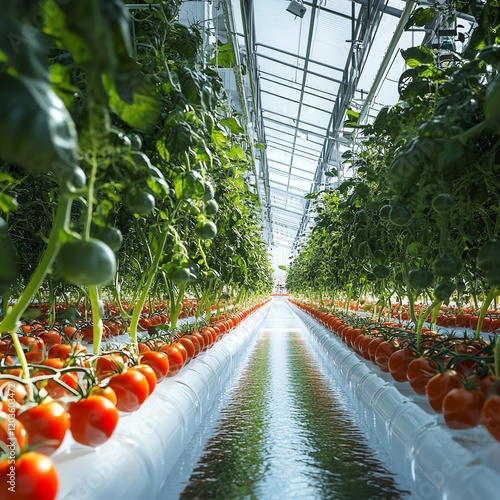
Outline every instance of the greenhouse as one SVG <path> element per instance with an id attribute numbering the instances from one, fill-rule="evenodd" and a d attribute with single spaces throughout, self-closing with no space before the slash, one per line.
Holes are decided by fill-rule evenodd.
<path id="1" fill-rule="evenodd" d="M 497 498 L 500 481 L 500 5 L 495 0 L 36 0 L 3 0 L 0 23 L 0 500 L 128 500 L 419 499 L 480 500 Z"/>

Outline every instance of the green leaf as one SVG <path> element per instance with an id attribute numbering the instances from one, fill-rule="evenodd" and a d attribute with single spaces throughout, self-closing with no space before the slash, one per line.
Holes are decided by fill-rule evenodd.
<path id="1" fill-rule="evenodd" d="M 209 64 L 216 67 L 223 68 L 230 68 L 235 62 L 234 55 L 230 43 L 226 43 L 228 44 L 220 45 L 216 46 L 215 51 L 216 49 L 216 56 L 209 60 Z"/>
<path id="2" fill-rule="evenodd" d="M 412 47 L 408 49 L 401 51 L 402 56 L 405 60 L 407 65 L 410 67 L 414 67 L 422 65 L 428 65 L 434 63 L 435 59 L 434 55 L 431 49 L 424 46 L 420 46 L 416 47 Z"/>
<path id="3" fill-rule="evenodd" d="M 278 268 L 284 271 L 287 271 L 288 269 L 288 267 L 284 265 L 278 265 Z"/>
<path id="4" fill-rule="evenodd" d="M 226 154 L 228 158 L 236 160 L 246 160 L 247 158 L 244 151 L 243 151 L 242 147 L 236 144 L 232 144 L 230 148 L 226 150 L 225 151 Z"/>
<path id="5" fill-rule="evenodd" d="M 224 130 L 219 127 L 215 126 L 212 131 L 211 138 L 219 147 L 221 147 L 227 144 L 228 140 L 227 136 Z"/>
<path id="6" fill-rule="evenodd" d="M 255 142 L 254 144 L 254 148 L 263 150 L 267 149 L 267 145 L 263 143 Z"/>
<path id="7" fill-rule="evenodd" d="M 168 150 L 165 145 L 165 138 L 161 139 L 158 139 L 156 143 L 156 149 L 161 158 L 165 161 L 168 162 L 170 161 L 170 154 Z"/>
<path id="8" fill-rule="evenodd" d="M 14 178 L 9 174 L 6 172 L 0 172 L 0 182 L 12 183 L 14 182 Z"/>
<path id="9" fill-rule="evenodd" d="M 242 134 L 245 132 L 243 128 L 237 119 L 233 117 L 229 118 L 227 118 L 220 121 L 220 125 L 227 127 L 233 134 Z"/>
<path id="10" fill-rule="evenodd" d="M 419 7 L 411 14 L 407 22 L 404 27 L 405 31 L 409 30 L 412 26 L 417 26 L 422 27 L 424 26 L 435 17 L 436 12 L 434 8 L 429 7 L 427 8 Z"/>
<path id="11" fill-rule="evenodd" d="M 0 193 L 0 210 L 6 213 L 17 210 L 19 207 L 17 200 L 13 197 L 5 193 Z"/>
<path id="12" fill-rule="evenodd" d="M 360 114 L 360 113 L 350 108 L 349 107 L 346 111 L 346 113 L 349 119 L 349 121 L 355 122 L 355 123 L 359 120 Z"/>
<path id="13" fill-rule="evenodd" d="M 191 145 L 192 142 L 191 129 L 189 125 L 185 123 L 179 123 L 177 126 L 171 127 L 167 129 L 167 134 L 165 140 L 165 146 L 170 153 L 173 154 L 181 153 L 187 151 Z"/>
<path id="14" fill-rule="evenodd" d="M 131 126 L 147 133 L 153 133 L 159 118 L 160 112 L 159 98 L 152 84 L 145 81 L 142 82 L 135 93 L 131 104 L 124 102 L 119 96 L 114 86 L 110 85 L 108 80 L 108 90 L 110 97 L 109 103 L 110 107 L 120 118 Z"/>

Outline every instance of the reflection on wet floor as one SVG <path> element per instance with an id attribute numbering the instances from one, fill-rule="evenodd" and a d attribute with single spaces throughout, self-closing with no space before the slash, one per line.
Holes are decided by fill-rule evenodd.
<path id="1" fill-rule="evenodd" d="M 335 499 L 403 499 L 406 494 L 367 444 L 363 434 L 339 399 L 339 395 L 321 369 L 302 332 L 296 326 L 295 316 L 284 302 L 276 302 L 272 307 L 241 376 L 229 394 L 228 402 L 221 411 L 218 423 L 204 447 L 202 455 L 190 475 L 188 483 L 180 495 L 181 499 Z"/>

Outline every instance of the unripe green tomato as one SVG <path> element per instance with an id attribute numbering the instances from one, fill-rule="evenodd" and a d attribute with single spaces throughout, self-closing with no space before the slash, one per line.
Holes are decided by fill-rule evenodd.
<path id="1" fill-rule="evenodd" d="M 208 215 L 215 215 L 218 211 L 218 205 L 215 199 L 212 199 L 205 202 L 205 213 Z"/>
<path id="2" fill-rule="evenodd" d="M 389 215 L 389 219 L 392 224 L 399 226 L 406 226 L 411 223 L 412 215 L 411 211 L 407 207 L 403 205 L 396 205 L 390 209 Z"/>
<path id="3" fill-rule="evenodd" d="M 452 211 L 454 204 L 453 198 L 450 194 L 446 193 L 440 193 L 433 198 L 432 203 L 432 207 L 438 214 L 443 215 L 450 213 Z"/>
<path id="4" fill-rule="evenodd" d="M 214 238 L 217 234 L 217 226 L 213 222 L 209 221 L 198 221 L 195 227 L 195 232 L 198 237 L 204 240 L 210 240 Z"/>
<path id="5" fill-rule="evenodd" d="M 92 223 L 91 227 L 90 234 L 92 238 L 95 238 L 103 242 L 109 246 L 116 253 L 121 247 L 123 243 L 123 236 L 120 230 L 115 227 L 107 226 L 103 227 Z"/>
<path id="6" fill-rule="evenodd" d="M 143 192 L 143 193 L 134 191 L 129 194 L 126 199 L 126 204 L 130 211 L 135 214 L 142 216 L 147 216 L 154 210 L 155 206 L 155 200 L 153 196 L 149 193 Z"/>
<path id="7" fill-rule="evenodd" d="M 410 285 L 414 288 L 419 289 L 424 289 L 428 287 L 432 284 L 434 277 L 432 273 L 429 270 L 420 268 L 414 268 L 409 270 L 408 275 L 408 281 Z"/>
<path id="8" fill-rule="evenodd" d="M 96 239 L 91 238 L 87 240 L 80 240 L 68 242 L 62 245 L 57 258 L 56 267 L 58 272 L 65 281 L 72 284 L 85 286 L 94 285 L 98 286 L 110 282 L 114 277 L 116 270 L 116 259 L 114 254 L 110 247 L 101 241 Z"/>
<path id="9" fill-rule="evenodd" d="M 446 280 L 436 285 L 434 289 L 434 298 L 444 302 L 448 302 L 451 296 L 455 289 L 454 285 Z"/>
<path id="10" fill-rule="evenodd" d="M 460 260 L 456 257 L 452 255 L 446 255 L 437 258 L 434 262 L 434 273 L 435 275 L 447 278 L 453 277 L 458 275 L 462 269 L 462 264 Z"/>
<path id="11" fill-rule="evenodd" d="M 482 245 L 477 254 L 477 266 L 483 271 L 488 271 L 500 268 L 500 241 L 494 239 L 488 241 Z"/>

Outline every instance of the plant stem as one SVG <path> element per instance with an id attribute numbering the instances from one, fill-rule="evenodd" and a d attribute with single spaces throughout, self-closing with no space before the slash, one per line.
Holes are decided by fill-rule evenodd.
<path id="1" fill-rule="evenodd" d="M 0 323 L 0 332 L 7 332 L 11 335 L 17 355 L 23 370 L 23 374 L 24 378 L 29 379 L 29 368 L 23 350 L 16 333 L 20 323 L 20 318 L 38 291 L 48 271 L 52 265 L 62 244 L 62 240 L 61 236 L 67 225 L 73 200 L 69 193 L 63 192 L 58 206 L 46 249 L 41 260 L 24 290 L 10 310 L 4 311 L 5 317 Z"/>
<path id="2" fill-rule="evenodd" d="M 442 301 L 435 299 L 424 311 L 420 310 L 420 315 L 419 315 L 416 327 L 416 345 L 420 347 L 421 339 L 421 330 L 426 318 L 436 307 L 439 308 L 442 303 Z"/>
<path id="3" fill-rule="evenodd" d="M 103 307 L 102 302 L 100 299 L 98 287 L 94 285 L 90 285 L 88 289 L 91 306 L 92 315 L 93 331 L 93 354 L 99 354 L 102 339 L 103 327 L 103 323 L 102 319 L 103 315 Z"/>
<path id="4" fill-rule="evenodd" d="M 147 299 L 150 287 L 157 272 L 160 260 L 163 254 L 163 250 L 167 240 L 168 232 L 166 229 L 162 234 L 148 272 L 146 281 L 144 285 L 137 301 L 135 304 L 130 324 L 130 333 L 133 350 L 137 351 L 137 329 L 138 323 L 143 306 Z"/>
<path id="5" fill-rule="evenodd" d="M 475 333 L 475 338 L 479 340 L 481 330 L 482 322 L 491 303 L 498 293 L 497 287 L 493 286 L 489 291 L 479 311 L 479 315 Z"/>

